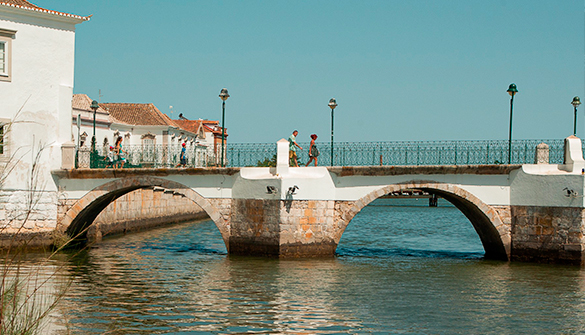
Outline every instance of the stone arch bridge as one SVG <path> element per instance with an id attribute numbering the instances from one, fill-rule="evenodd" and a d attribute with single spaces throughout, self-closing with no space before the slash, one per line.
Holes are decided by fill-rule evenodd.
<path id="1" fill-rule="evenodd" d="M 456 166 L 381 167 L 318 167 L 288 168 L 286 144 L 279 142 L 277 168 L 193 168 L 181 169 L 65 170 L 53 171 L 53 176 L 60 190 L 66 198 L 60 205 L 56 228 L 74 236 L 83 232 L 107 205 L 122 195 L 141 188 L 159 188 L 187 197 L 204 209 L 217 226 L 230 254 L 261 255 L 284 257 L 332 257 L 344 231 L 355 215 L 372 201 L 387 194 L 406 189 L 419 189 L 442 196 L 464 213 L 478 233 L 488 258 L 507 260 L 556 262 L 581 264 L 583 260 L 584 242 L 583 204 L 584 178 L 580 170 L 580 161 L 571 161 L 567 164 Z"/>

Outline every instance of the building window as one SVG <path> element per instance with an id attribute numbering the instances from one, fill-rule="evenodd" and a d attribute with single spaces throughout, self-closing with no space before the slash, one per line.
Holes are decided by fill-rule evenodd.
<path id="1" fill-rule="evenodd" d="M 0 125 L 0 155 L 3 155 L 4 153 L 4 140 L 5 126 L 7 125 L 1 124 Z"/>
<path id="2" fill-rule="evenodd" d="M 7 47 L 6 46 L 7 42 L 3 41 L 0 41 L 0 74 L 5 75 L 7 74 L 6 63 L 7 58 L 6 55 L 6 51 Z"/>
<path id="3" fill-rule="evenodd" d="M 80 136 L 80 142 L 79 146 L 82 147 L 83 147 L 86 142 L 88 135 L 86 132 L 83 132 Z"/>
<path id="4" fill-rule="evenodd" d="M 10 138 L 11 120 L 2 118 L 0 121 L 0 162 L 5 162 L 9 159 L 10 151 Z"/>
<path id="5" fill-rule="evenodd" d="M 155 143 L 155 140 L 150 138 L 143 138 L 143 146 L 146 147 L 153 147 Z"/>
<path id="6" fill-rule="evenodd" d="M 142 135 L 142 164 L 147 167 L 153 167 L 154 165 L 156 154 L 156 136 L 150 133 Z"/>
<path id="7" fill-rule="evenodd" d="M 11 49 L 12 43 L 12 39 L 15 37 L 16 31 L 3 29 L 0 29 L 0 81 L 11 81 L 11 56 L 12 52 Z"/>

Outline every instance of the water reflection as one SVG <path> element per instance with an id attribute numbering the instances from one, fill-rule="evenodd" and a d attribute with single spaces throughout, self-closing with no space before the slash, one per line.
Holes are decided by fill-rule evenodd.
<path id="1" fill-rule="evenodd" d="M 205 329 L 214 329 L 234 333 L 247 331 L 260 332 L 296 332 L 302 330 L 311 333 L 317 333 L 334 328 L 339 330 L 356 328 L 356 323 L 349 321 L 345 314 L 337 309 L 331 302 L 331 292 L 336 285 L 334 273 L 339 264 L 335 259 L 320 262 L 284 261 L 235 257 L 228 257 L 210 273 L 202 282 L 193 282 L 189 289 L 190 295 L 199 297 L 194 309 L 207 318 L 198 320 L 205 323 Z M 204 330 L 196 324 L 186 330 Z"/>
<path id="2" fill-rule="evenodd" d="M 178 253 L 177 247 L 166 251 L 163 257 L 149 256 L 150 242 L 140 247 L 131 242 L 123 249 L 98 248 L 72 258 L 71 275 L 76 278 L 69 298 L 63 306 L 64 310 L 83 318 L 70 321 L 79 329 L 87 333 L 97 333 L 108 330 L 131 331 L 138 333 L 150 333 L 154 328 L 158 331 L 187 331 L 191 332 L 220 331 L 230 333 L 247 332 L 303 332 L 314 333 L 360 329 L 360 322 L 336 306 L 343 306 L 341 301 L 337 303 L 338 291 L 343 288 L 342 265 L 335 259 L 315 262 L 229 257 L 216 253 L 215 259 L 198 260 L 197 255 L 193 261 L 184 262 L 170 255 Z"/>
<path id="3" fill-rule="evenodd" d="M 109 239 L 94 248 L 77 255 L 62 255 L 58 262 L 65 265 L 65 277 L 73 279 L 73 284 L 57 312 L 68 320 L 56 334 L 144 334 L 161 333 L 184 334 L 290 333 L 311 334 L 358 333 L 415 333 L 432 334 L 465 333 L 526 334 L 574 333 L 585 332 L 585 272 L 577 267 L 509 263 L 484 260 L 481 244 L 469 222 L 454 208 L 372 207 L 364 209 L 352 222 L 345 233 L 334 259 L 284 260 L 228 256 L 219 233 L 212 222 L 193 223 Z"/>

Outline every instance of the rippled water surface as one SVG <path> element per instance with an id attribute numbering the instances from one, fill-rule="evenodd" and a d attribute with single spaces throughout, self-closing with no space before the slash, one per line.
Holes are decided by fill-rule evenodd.
<path id="1" fill-rule="evenodd" d="M 211 221 L 197 222 L 112 238 L 79 255 L 61 255 L 59 262 L 65 266 L 64 276 L 74 280 L 58 309 L 60 330 L 55 333 L 88 334 L 200 334 L 275 333 L 324 334 L 354 333 L 399 334 L 569 334 L 585 332 L 585 272 L 577 267 L 511 263 L 483 260 L 483 247 L 470 223 L 456 208 L 448 206 L 429 208 L 424 200 L 407 200 L 388 206 L 390 200 L 378 200 L 357 215 L 344 234 L 334 259 L 285 260 L 228 256 L 218 230 Z"/>

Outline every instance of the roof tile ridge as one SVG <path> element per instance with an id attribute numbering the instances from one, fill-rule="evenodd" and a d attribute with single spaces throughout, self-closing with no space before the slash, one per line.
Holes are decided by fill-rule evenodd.
<path id="1" fill-rule="evenodd" d="M 5 1 L 0 0 L 0 5 L 17 8 L 30 11 L 36 12 L 40 12 L 54 15 L 80 19 L 88 22 L 93 15 L 86 16 L 82 16 L 74 14 L 67 13 L 46 9 L 35 5 L 25 0 L 21 0 L 30 5 L 30 7 L 16 4 Z"/>
<path id="2" fill-rule="evenodd" d="M 153 108 L 155 113 L 160 120 L 161 121 L 165 124 L 171 126 L 177 127 L 177 124 L 173 124 L 175 123 L 167 116 L 159 110 L 153 103 L 149 103 L 152 109 Z"/>
<path id="3" fill-rule="evenodd" d="M 132 124 L 123 121 L 117 118 L 108 111 L 109 116 L 112 118 L 113 123 L 118 123 L 127 125 L 131 125 Z"/>

